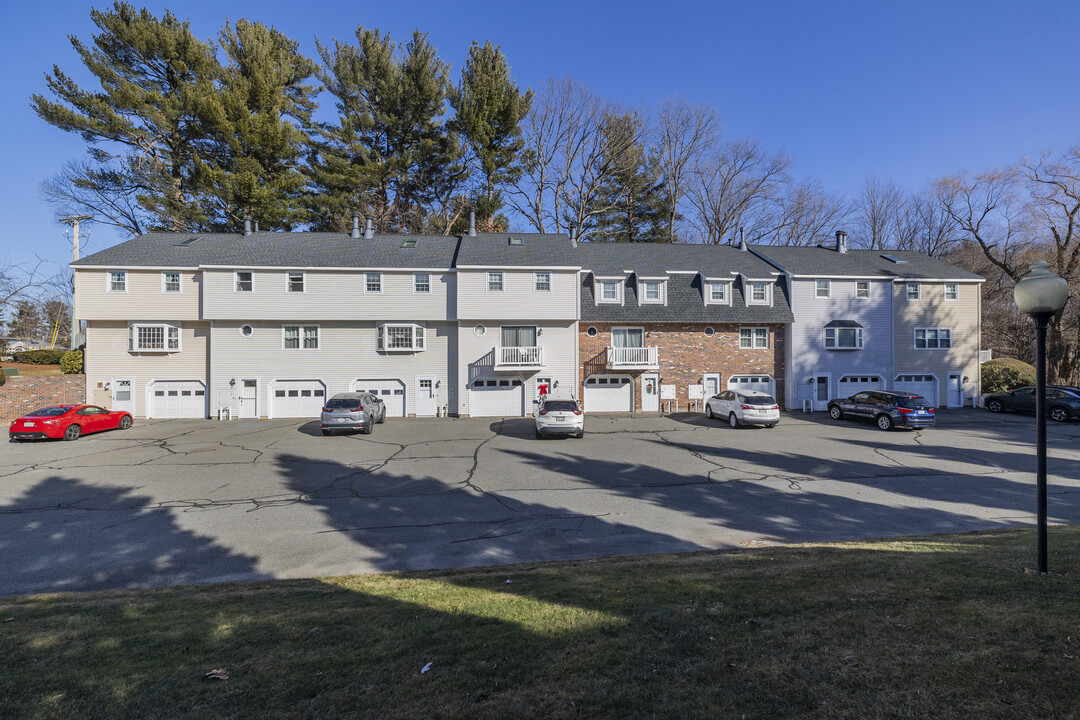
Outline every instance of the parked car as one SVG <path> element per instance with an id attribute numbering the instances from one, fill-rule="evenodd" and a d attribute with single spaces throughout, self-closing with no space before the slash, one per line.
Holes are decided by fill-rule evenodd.
<path id="1" fill-rule="evenodd" d="M 9 438 L 13 441 L 33 439 L 61 439 L 72 441 L 78 439 L 81 435 L 100 431 L 118 429 L 125 430 L 131 427 L 133 423 L 132 415 L 124 411 L 110 411 L 100 406 L 88 405 L 58 405 L 38 409 L 12 421 L 9 428 Z"/>
<path id="2" fill-rule="evenodd" d="M 830 399 L 827 410 L 832 418 L 838 420 L 847 416 L 873 419 L 880 429 L 887 431 L 895 426 L 915 428 L 932 427 L 936 424 L 935 409 L 921 396 L 912 393 L 884 391 L 864 391 L 847 398 Z"/>
<path id="3" fill-rule="evenodd" d="M 535 428 L 535 433 L 537 440 L 548 435 L 571 435 L 581 439 L 584 434 L 584 418 L 582 409 L 576 399 L 570 396 L 542 395 L 534 410 Z"/>
<path id="4" fill-rule="evenodd" d="M 385 404 L 374 394 L 349 392 L 336 394 L 328 400 L 321 410 L 321 430 L 323 435 L 331 435 L 334 431 L 351 430 L 359 430 L 366 435 L 372 433 L 374 424 L 385 421 Z"/>
<path id="5" fill-rule="evenodd" d="M 774 427 L 780 420 L 779 404 L 772 396 L 759 391 L 725 390 L 707 400 L 705 406 L 705 414 L 709 419 L 716 417 L 724 418 L 733 429 L 744 424 L 764 425 L 767 429 Z"/>
<path id="6" fill-rule="evenodd" d="M 1048 386 L 1046 391 L 1047 417 L 1058 422 L 1066 422 L 1072 418 L 1080 418 L 1080 396 L 1076 393 L 1074 388 L 1061 386 Z M 1032 386 L 1024 386 L 1008 392 L 990 394 L 985 399 L 985 407 L 992 412 L 998 413 L 1008 410 L 1034 413 L 1036 406 L 1036 388 Z"/>

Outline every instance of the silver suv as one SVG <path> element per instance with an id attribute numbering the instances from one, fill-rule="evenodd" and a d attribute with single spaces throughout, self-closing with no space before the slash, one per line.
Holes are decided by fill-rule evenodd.
<path id="1" fill-rule="evenodd" d="M 322 407 L 321 418 L 322 435 L 328 435 L 337 430 L 359 430 L 365 434 L 371 434 L 375 423 L 382 423 L 385 419 L 385 406 L 379 398 L 371 394 L 350 392 L 336 394 Z"/>

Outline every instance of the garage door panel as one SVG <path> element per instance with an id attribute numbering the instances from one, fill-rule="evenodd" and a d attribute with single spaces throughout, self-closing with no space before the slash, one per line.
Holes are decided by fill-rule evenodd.
<path id="1" fill-rule="evenodd" d="M 879 390 L 883 388 L 880 376 L 870 375 L 849 375 L 841 378 L 839 382 L 839 392 L 838 397 L 849 397 L 859 392 L 870 390 Z"/>
<path id="2" fill-rule="evenodd" d="M 731 390 L 754 391 L 759 391 L 774 396 L 774 380 L 770 376 L 764 375 L 733 375 L 728 378 L 727 389 Z"/>
<path id="3" fill-rule="evenodd" d="M 302 380 L 280 380 L 273 384 L 271 403 L 273 418 L 307 418 L 318 417 L 325 402 L 325 387 L 320 381 Z"/>
<path id="4" fill-rule="evenodd" d="M 352 392 L 369 392 L 378 397 L 383 402 L 387 417 L 406 417 L 406 395 L 404 382 L 398 379 L 359 379 L 352 384 Z"/>
<path id="5" fill-rule="evenodd" d="M 474 380 L 470 385 L 469 408 L 471 417 L 520 417 L 525 415 L 524 392 L 525 388 L 522 379 L 494 379 L 487 378 Z"/>
<path id="6" fill-rule="evenodd" d="M 894 390 L 902 392 L 910 392 L 921 396 L 932 405 L 937 406 L 938 381 L 933 375 L 919 374 L 902 374 L 897 376 L 894 385 Z"/>
<path id="7" fill-rule="evenodd" d="M 150 387 L 150 403 L 148 416 L 152 418 L 206 418 L 206 400 L 205 385 L 198 381 L 157 381 Z"/>
<path id="8" fill-rule="evenodd" d="M 585 383 L 584 399 L 586 412 L 632 412 L 634 408 L 634 383 L 629 377 L 621 376 L 590 376 Z"/>

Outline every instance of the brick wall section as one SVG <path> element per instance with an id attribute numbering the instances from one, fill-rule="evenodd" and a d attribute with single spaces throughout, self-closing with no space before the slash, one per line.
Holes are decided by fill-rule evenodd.
<path id="1" fill-rule="evenodd" d="M 80 404 L 85 403 L 85 375 L 55 375 L 35 377 L 18 376 L 8 377 L 6 383 L 0 387 L 0 421 L 6 424 L 25 413 L 44 406 L 69 403 Z"/>
<path id="2" fill-rule="evenodd" d="M 763 374 L 772 376 L 775 382 L 774 393 L 782 406 L 784 395 L 784 354 L 785 330 L 782 324 L 769 324 L 769 349 L 740 349 L 739 344 L 739 327 L 750 327 L 735 324 L 611 323 L 581 321 L 579 325 L 579 397 L 584 399 L 584 379 L 593 374 L 618 374 L 633 377 L 635 385 L 635 410 L 641 410 L 641 373 L 658 372 L 661 384 L 675 384 L 679 407 L 684 410 L 689 406 L 688 385 L 703 384 L 703 373 L 721 373 L 722 387 L 726 387 L 730 375 Z M 645 327 L 645 346 L 658 346 L 659 366 L 658 371 L 640 370 L 609 370 L 606 366 L 606 350 L 611 340 L 612 325 L 619 327 Z M 597 331 L 595 338 L 588 335 L 588 327 L 595 327 Z M 709 338 L 705 333 L 706 327 L 712 327 L 715 333 Z"/>

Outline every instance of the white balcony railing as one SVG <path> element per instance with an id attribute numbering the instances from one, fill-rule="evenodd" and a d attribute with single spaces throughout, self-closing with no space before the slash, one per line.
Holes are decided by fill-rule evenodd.
<path id="1" fill-rule="evenodd" d="M 496 347 L 496 366 L 518 367 L 531 366 L 543 366 L 544 362 L 543 355 L 543 347 L 533 346 L 525 346 L 521 347 Z"/>
<path id="2" fill-rule="evenodd" d="M 627 367 L 658 367 L 658 347 L 608 347 L 608 368 Z"/>

